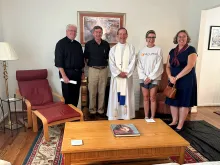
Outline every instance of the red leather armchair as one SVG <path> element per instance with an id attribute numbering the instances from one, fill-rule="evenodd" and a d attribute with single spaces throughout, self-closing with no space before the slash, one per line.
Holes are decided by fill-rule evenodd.
<path id="1" fill-rule="evenodd" d="M 163 92 L 167 85 L 168 81 L 168 77 L 166 73 L 166 64 L 164 64 L 164 72 L 163 72 L 161 80 L 158 88 L 158 92 L 156 97 L 157 103 L 157 108 L 156 113 L 161 114 L 171 114 L 170 109 L 170 107 L 169 106 L 165 104 L 165 98 L 166 98 L 164 94 L 163 93 Z"/>
<path id="2" fill-rule="evenodd" d="M 44 136 L 46 141 L 49 141 L 48 126 L 64 123 L 68 121 L 78 120 L 83 121 L 83 113 L 79 109 L 72 105 L 68 105 L 64 104 L 64 98 L 53 92 L 52 91 L 47 78 L 48 73 L 46 69 L 39 70 L 20 70 L 16 71 L 16 78 L 18 82 L 19 90 L 17 90 L 17 94 L 19 94 L 25 98 L 25 102 L 27 107 L 28 127 L 31 127 L 33 123 L 33 128 L 34 132 L 38 132 L 37 117 L 43 122 Z M 53 102 L 53 95 L 59 98 L 61 100 L 58 102 Z"/>

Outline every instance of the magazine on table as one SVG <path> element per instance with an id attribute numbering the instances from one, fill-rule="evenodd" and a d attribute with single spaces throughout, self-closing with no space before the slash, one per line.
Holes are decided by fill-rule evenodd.
<path id="1" fill-rule="evenodd" d="M 127 136 L 140 136 L 140 134 L 136 127 L 132 124 L 111 124 L 111 128 L 114 135 L 114 136 L 118 137 Z"/>

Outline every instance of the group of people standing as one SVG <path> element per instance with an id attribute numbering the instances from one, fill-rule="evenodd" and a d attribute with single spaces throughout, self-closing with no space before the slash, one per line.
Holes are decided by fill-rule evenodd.
<path id="1" fill-rule="evenodd" d="M 81 81 L 84 77 L 84 69 L 85 63 L 88 67 L 88 79 L 89 101 L 89 111 L 91 115 L 99 114 L 104 116 L 104 107 L 105 91 L 107 83 L 108 73 L 108 65 L 111 73 L 111 81 L 107 113 L 108 119 L 111 120 L 123 119 L 127 120 L 135 118 L 135 103 L 133 81 L 133 74 L 136 67 L 137 67 L 140 83 L 143 95 L 145 118 L 154 118 L 157 106 L 156 99 L 157 89 L 160 82 L 163 71 L 163 53 L 160 47 L 155 45 L 156 34 L 154 30 L 149 30 L 146 34 L 146 46 L 136 55 L 134 46 L 127 42 L 128 33 L 126 29 L 122 27 L 118 29 L 117 34 L 118 43 L 111 48 L 108 42 L 102 39 L 103 29 L 99 25 L 93 28 L 93 39 L 86 43 L 84 53 L 80 43 L 75 40 L 78 28 L 74 25 L 67 25 L 66 32 L 66 36 L 57 43 L 55 51 L 55 66 L 58 67 L 60 78 L 63 78 L 62 87 L 62 91 L 66 104 L 72 104 L 77 106 Z M 166 70 L 170 83 L 176 86 L 177 90 L 176 98 L 172 99 L 166 98 L 165 104 L 170 105 L 171 112 L 173 121 L 170 124 L 171 127 L 175 127 L 176 131 L 181 131 L 187 115 L 191 107 L 197 105 L 197 89 L 195 67 L 197 55 L 194 47 L 188 45 L 190 38 L 188 34 L 185 30 L 180 30 L 174 38 L 174 44 L 177 44 L 177 47 L 171 50 L 168 56 Z M 78 84 L 72 84 L 68 82 L 73 79 Z M 149 116 L 149 110 L 151 110 L 151 116 Z"/>

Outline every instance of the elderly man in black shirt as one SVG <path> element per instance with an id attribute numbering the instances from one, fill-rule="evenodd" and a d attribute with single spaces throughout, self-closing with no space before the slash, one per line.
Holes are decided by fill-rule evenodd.
<path id="1" fill-rule="evenodd" d="M 59 70 L 59 77 L 63 79 L 62 86 L 62 90 L 63 96 L 65 100 L 65 104 L 71 104 L 77 107 L 79 96 L 80 87 L 81 83 L 81 79 L 84 75 L 83 71 L 84 65 L 84 56 L 81 44 L 77 41 L 75 39 L 77 31 L 77 27 L 74 25 L 69 24 L 71 25 L 67 25 L 66 32 L 66 37 L 65 37 L 57 42 L 55 50 L 55 65 Z M 76 84 L 74 84 L 70 83 L 70 80 L 76 81 Z"/>
<path id="2" fill-rule="evenodd" d="M 110 47 L 108 42 L 101 39 L 103 33 L 103 29 L 99 26 L 95 26 L 93 29 L 93 33 L 94 39 L 89 41 L 85 44 L 85 48 L 84 55 L 86 60 L 89 67 L 88 74 L 88 79 L 89 99 L 89 110 L 90 114 L 96 114 L 97 111 L 99 115 L 103 115 L 104 113 L 104 105 L 105 91 L 107 83 L 108 73 L 108 67 L 107 69 L 109 54 Z M 96 98 L 98 92 L 98 110 L 96 104 Z"/>

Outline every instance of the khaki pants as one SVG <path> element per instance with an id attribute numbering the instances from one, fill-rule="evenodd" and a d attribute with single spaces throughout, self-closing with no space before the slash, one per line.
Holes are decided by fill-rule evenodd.
<path id="1" fill-rule="evenodd" d="M 90 67 L 89 66 L 88 75 L 88 80 L 89 98 L 89 109 L 90 111 L 94 110 L 96 111 L 97 109 L 96 102 L 97 92 L 98 94 L 98 112 L 103 113 L 104 111 L 104 106 L 105 92 L 107 83 L 108 73 L 108 68 L 101 69 L 97 69 Z"/>

